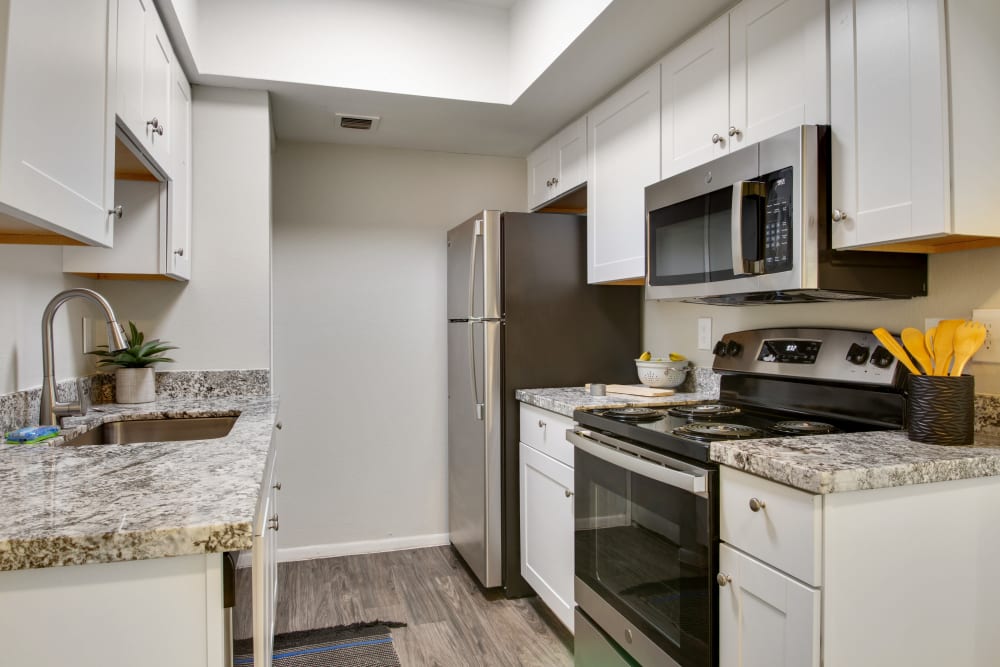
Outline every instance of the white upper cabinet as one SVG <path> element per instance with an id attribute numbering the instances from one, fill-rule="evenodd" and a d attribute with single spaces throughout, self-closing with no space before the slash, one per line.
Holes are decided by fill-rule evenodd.
<path id="1" fill-rule="evenodd" d="M 729 16 L 724 15 L 667 55 L 661 63 L 662 109 L 662 175 L 666 177 L 705 163 L 727 152 L 729 119 Z"/>
<path id="2" fill-rule="evenodd" d="M 536 209 L 543 204 L 576 188 L 586 182 L 587 131 L 586 116 L 571 124 L 536 149 L 528 158 L 528 178 L 529 208 Z"/>
<path id="3" fill-rule="evenodd" d="M 192 256 L 191 252 L 192 218 L 192 175 L 191 152 L 192 107 L 191 88 L 179 65 L 175 62 L 172 69 L 171 113 L 171 152 L 172 164 L 171 171 L 173 178 L 169 185 L 168 218 L 163 272 L 170 277 L 182 280 L 190 280 Z"/>
<path id="4" fill-rule="evenodd" d="M 118 5 L 118 24 L 116 36 L 117 68 L 116 103 L 114 111 L 127 127 L 134 128 L 143 126 L 143 90 L 146 32 L 148 24 L 147 15 L 153 10 L 151 0 L 110 0 Z"/>
<path id="5" fill-rule="evenodd" d="M 827 84 L 827 17 L 825 0 L 745 0 L 726 15 L 720 17 L 662 59 L 662 178 L 667 178 L 749 144 L 758 142 L 802 124 L 824 124 L 829 122 Z"/>
<path id="6" fill-rule="evenodd" d="M 104 1 L 56 0 L 9 0 L 4 3 L 0 35 L 5 45 L 0 80 L 0 242 L 112 244 L 113 221 L 109 215 L 113 192 L 114 125 L 108 102 L 114 91 L 114 50 L 109 48 L 109 32 L 113 29 L 116 12 Z"/>
<path id="7" fill-rule="evenodd" d="M 587 229 L 588 283 L 604 283 L 641 278 L 645 273 L 645 217 L 644 188 L 660 179 L 660 67 L 657 63 L 609 97 L 588 114 L 589 139 L 588 151 Z"/>
<path id="8" fill-rule="evenodd" d="M 904 0 L 888 3 L 877 0 L 832 0 L 831 5 L 831 107 L 833 175 L 833 247 L 881 246 L 887 249 L 935 252 L 1000 243 L 1000 225 L 996 221 L 995 157 L 1000 151 L 999 134 L 990 131 L 1000 99 L 1000 78 L 996 73 L 1000 50 L 995 36 L 1000 29 L 1000 2 L 945 2 L 941 0 Z"/>

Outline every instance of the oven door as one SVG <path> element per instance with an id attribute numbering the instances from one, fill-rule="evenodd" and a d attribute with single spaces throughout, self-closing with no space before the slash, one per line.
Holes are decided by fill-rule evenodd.
<path id="1" fill-rule="evenodd" d="M 717 588 L 715 584 L 718 543 L 717 508 L 717 469 L 683 462 L 602 433 L 578 427 L 566 433 L 575 448 L 575 549 L 576 601 L 581 610 L 640 664 L 677 665 L 684 667 L 715 665 L 717 660 Z"/>

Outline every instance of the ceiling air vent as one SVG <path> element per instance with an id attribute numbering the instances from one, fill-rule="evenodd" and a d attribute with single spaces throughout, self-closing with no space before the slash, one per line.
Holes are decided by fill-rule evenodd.
<path id="1" fill-rule="evenodd" d="M 353 114 L 336 113 L 336 115 L 339 119 L 341 128 L 356 130 L 372 131 L 377 129 L 380 120 L 380 116 L 372 116 Z"/>

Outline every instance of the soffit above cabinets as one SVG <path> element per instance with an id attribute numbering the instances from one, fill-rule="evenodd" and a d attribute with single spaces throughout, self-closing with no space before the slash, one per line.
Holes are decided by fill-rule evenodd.
<path id="1" fill-rule="evenodd" d="M 520 157 L 733 4 L 730 0 L 636 2 L 632 0 L 483 0 L 456 2 L 437 0 L 373 0 L 369 2 L 294 0 L 276 4 L 267 0 L 158 0 L 158 6 L 192 82 L 271 91 L 276 137 L 282 140 L 360 144 Z M 364 133 L 340 128 L 336 112 L 382 117 L 378 131 Z M 321 12 L 340 13 L 341 20 L 321 21 Z M 343 19 L 349 5 L 351 19 Z"/>

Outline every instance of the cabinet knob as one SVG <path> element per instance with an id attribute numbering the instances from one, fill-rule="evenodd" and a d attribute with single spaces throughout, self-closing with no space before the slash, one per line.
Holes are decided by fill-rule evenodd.
<path id="1" fill-rule="evenodd" d="M 164 134 L 165 127 L 160 122 L 156 116 L 146 123 L 147 127 L 151 127 L 153 132 L 161 136 Z"/>
<path id="2" fill-rule="evenodd" d="M 765 502 L 754 497 L 749 500 L 749 507 L 752 512 L 758 512 L 766 507 Z"/>
<path id="3" fill-rule="evenodd" d="M 552 180 L 552 185 L 554 186 L 558 185 L 559 181 L 559 179 L 555 177 Z"/>
<path id="4" fill-rule="evenodd" d="M 124 209 L 123 205 L 119 204 L 115 208 L 108 210 L 108 214 L 114 216 L 119 219 L 123 218 L 123 213 Z"/>
<path id="5" fill-rule="evenodd" d="M 737 136 L 741 136 L 742 135 L 742 131 L 734 126 L 731 126 L 728 131 L 728 135 L 731 137 Z"/>
<path id="6" fill-rule="evenodd" d="M 280 491 L 282 488 L 282 484 L 279 480 L 279 482 L 276 482 L 273 486 L 274 489 Z"/>
<path id="7" fill-rule="evenodd" d="M 724 140 L 722 136 L 717 133 L 712 135 L 712 143 L 715 144 L 724 144 Z"/>
<path id="8" fill-rule="evenodd" d="M 183 257 L 184 253 L 184 249 L 182 248 L 178 248 L 173 251 L 175 255 L 177 255 Z"/>
<path id="9" fill-rule="evenodd" d="M 832 220 L 835 222 L 840 222 L 846 220 L 848 216 L 845 212 L 839 209 L 834 209 L 832 215 Z"/>
<path id="10" fill-rule="evenodd" d="M 275 424 L 275 428 L 279 430 L 281 430 L 283 427 L 283 423 L 280 421 L 279 421 Z"/>
<path id="11" fill-rule="evenodd" d="M 548 179 L 546 182 L 546 186 L 548 187 L 552 187 L 553 183 L 552 179 Z"/>
<path id="12" fill-rule="evenodd" d="M 567 489 L 565 491 L 565 497 L 567 498 L 571 498 L 574 494 L 574 492 Z"/>
<path id="13" fill-rule="evenodd" d="M 279 529 L 279 518 L 278 514 L 274 514 L 268 521 L 268 528 L 278 531 Z"/>
<path id="14" fill-rule="evenodd" d="M 633 641 L 633 634 L 631 629 L 626 627 L 625 632 L 626 639 L 628 643 L 632 643 Z"/>
<path id="15" fill-rule="evenodd" d="M 731 576 L 725 573 L 719 572 L 716 578 L 717 582 L 720 587 L 724 587 L 728 585 L 732 580 Z"/>

